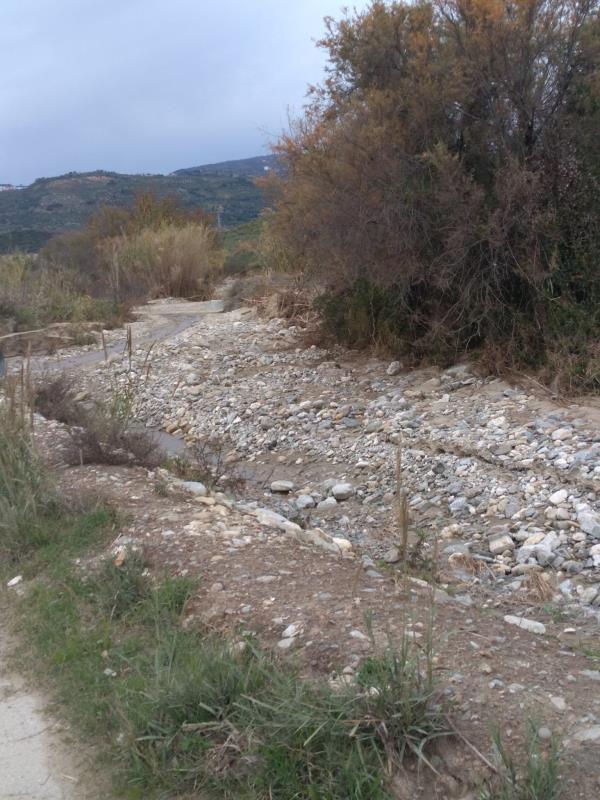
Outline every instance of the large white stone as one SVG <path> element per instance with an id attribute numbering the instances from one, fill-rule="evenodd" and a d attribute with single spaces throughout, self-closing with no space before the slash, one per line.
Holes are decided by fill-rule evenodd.
<path id="1" fill-rule="evenodd" d="M 526 618 L 510 615 L 506 615 L 503 620 L 508 624 L 513 625 L 532 633 L 539 634 L 543 634 L 546 632 L 546 628 L 544 624 L 540 622 Z"/>
<path id="2" fill-rule="evenodd" d="M 291 492 L 294 488 L 293 482 L 285 480 L 277 480 L 272 482 L 270 487 L 272 492 L 279 493 L 287 493 Z"/>
<path id="3" fill-rule="evenodd" d="M 581 530 L 595 538 L 600 538 L 600 515 L 591 511 L 587 510 L 585 511 L 581 511 L 578 515 L 578 520 Z"/>
<path id="4" fill-rule="evenodd" d="M 568 493 L 564 488 L 553 493 L 549 498 L 550 502 L 554 505 L 559 505 L 567 500 L 568 496 Z"/>
<path id="5" fill-rule="evenodd" d="M 515 546 L 511 537 L 507 533 L 502 535 L 491 538 L 488 544 L 490 552 L 494 555 L 499 555 L 508 550 L 513 550 Z"/>
<path id="6" fill-rule="evenodd" d="M 353 496 L 355 491 L 353 486 L 349 483 L 345 482 L 341 482 L 334 485 L 331 491 L 333 496 L 336 500 L 341 501 L 346 500 Z"/>

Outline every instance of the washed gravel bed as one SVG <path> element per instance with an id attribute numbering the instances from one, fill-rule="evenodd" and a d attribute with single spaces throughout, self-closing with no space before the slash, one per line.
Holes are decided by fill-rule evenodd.
<path id="1" fill-rule="evenodd" d="M 397 450 L 402 456 L 402 486 L 409 498 L 411 530 L 438 537 L 442 557 L 471 556 L 490 565 L 486 579 L 505 592 L 519 591 L 529 572 L 542 572 L 550 578 L 556 601 L 583 603 L 592 614 L 600 611 L 600 408 L 575 404 L 562 406 L 539 391 L 528 391 L 496 379 L 478 377 L 466 363 L 444 371 L 435 369 L 403 370 L 402 366 L 339 349 L 327 350 L 302 344 L 302 331 L 279 319 L 264 321 L 247 308 L 205 317 L 168 340 L 155 344 L 148 359 L 147 344 L 134 350 L 130 361 L 126 353 L 112 353 L 109 359 L 81 375 L 90 394 L 99 394 L 115 383 L 135 385 L 139 416 L 146 424 L 191 442 L 210 436 L 221 438 L 256 480 L 247 484 L 248 502 L 273 508 L 304 528 L 321 528 L 331 536 L 347 538 L 374 559 L 394 559 L 390 552 L 399 537 L 394 521 Z"/>

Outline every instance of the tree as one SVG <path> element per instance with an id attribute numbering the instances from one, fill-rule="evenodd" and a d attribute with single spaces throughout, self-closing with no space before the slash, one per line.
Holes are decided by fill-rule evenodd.
<path id="1" fill-rule="evenodd" d="M 423 0 L 415 3 L 374 1 L 366 11 L 327 21 L 327 33 L 321 44 L 330 53 L 326 82 L 313 90 L 309 108 L 277 147 L 287 166 L 288 180 L 273 179 L 277 202 L 272 225 L 297 265 L 325 276 L 326 292 L 321 304 L 330 325 L 355 345 L 384 340 L 395 349 L 450 360 L 471 347 L 498 345 L 501 352 L 541 364 L 566 330 L 578 335 L 585 319 L 586 341 L 600 329 L 597 310 L 600 297 L 600 139 L 597 135 L 600 104 L 598 0 Z"/>

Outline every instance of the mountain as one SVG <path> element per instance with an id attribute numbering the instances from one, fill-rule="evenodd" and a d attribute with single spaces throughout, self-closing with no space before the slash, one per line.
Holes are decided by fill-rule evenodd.
<path id="1" fill-rule="evenodd" d="M 0 254 L 17 248 L 35 252 L 54 234 L 80 228 L 102 205 L 129 206 L 137 193 L 150 191 L 159 196 L 175 195 L 183 207 L 190 208 L 200 207 L 213 213 L 222 208 L 221 219 L 226 228 L 256 219 L 264 205 L 262 193 L 253 180 L 278 166 L 275 156 L 259 157 L 182 169 L 168 175 L 133 175 L 102 171 L 83 173 L 72 173 L 50 178 L 40 178 L 27 187 L 10 189 L 0 192 Z"/>

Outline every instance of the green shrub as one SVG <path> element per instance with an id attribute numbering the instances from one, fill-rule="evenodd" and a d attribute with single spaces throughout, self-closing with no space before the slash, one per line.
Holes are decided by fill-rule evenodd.
<path id="1" fill-rule="evenodd" d="M 54 533 L 55 521 L 58 515 L 57 500 L 44 469 L 34 449 L 30 433 L 25 424 L 14 415 L 0 409 L 0 562 L 4 565 L 17 562 L 39 547 L 47 543 Z"/>

